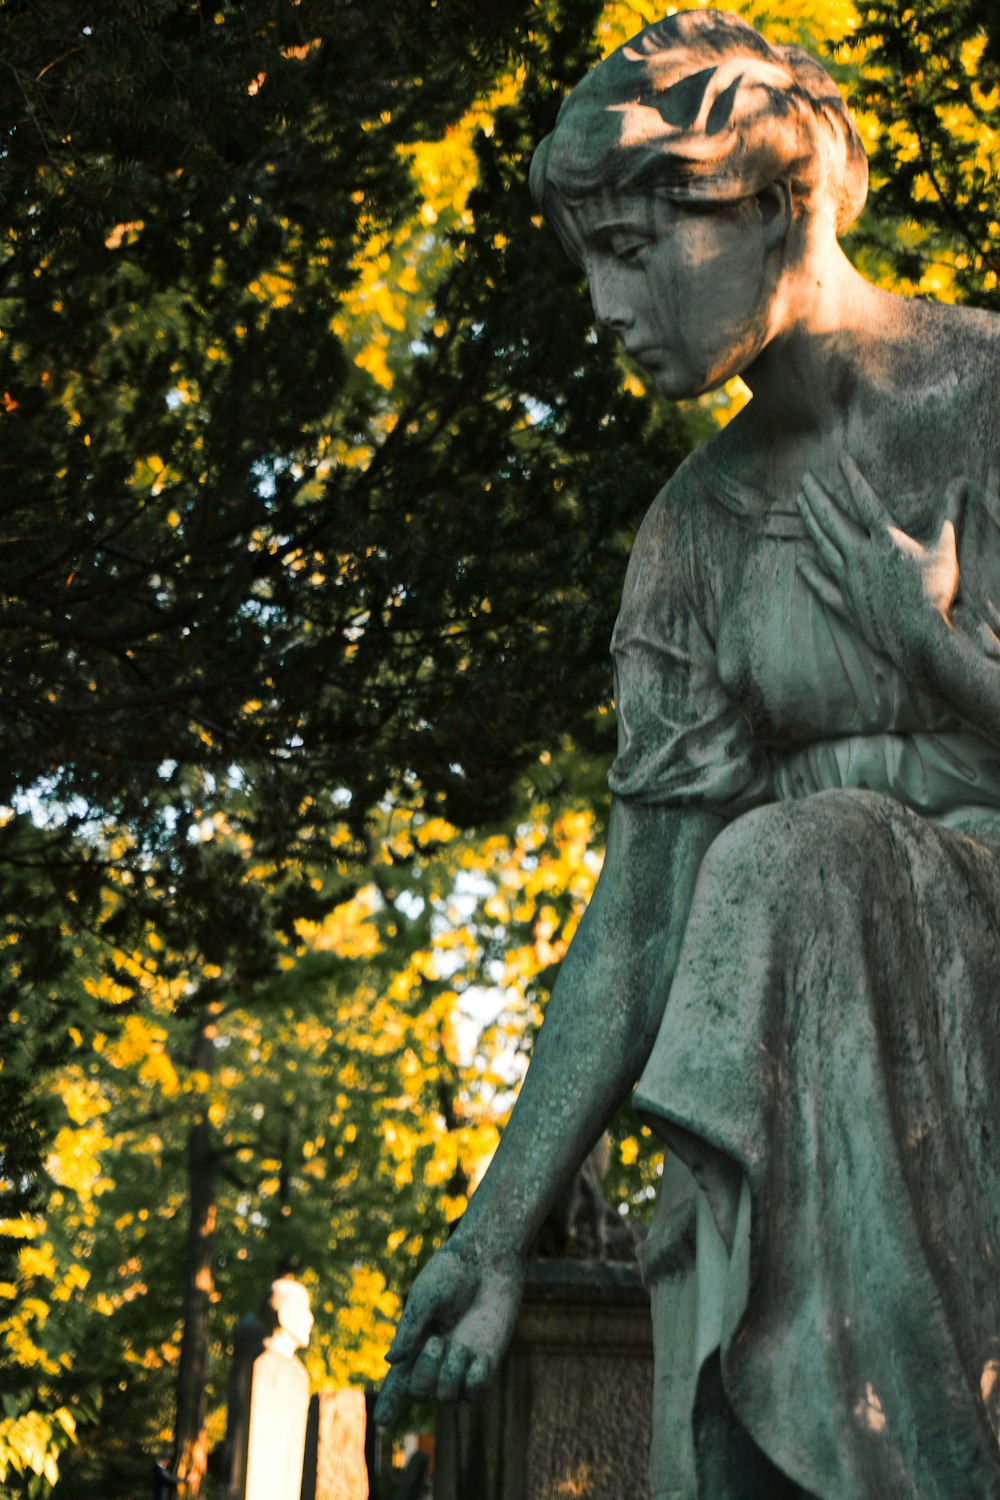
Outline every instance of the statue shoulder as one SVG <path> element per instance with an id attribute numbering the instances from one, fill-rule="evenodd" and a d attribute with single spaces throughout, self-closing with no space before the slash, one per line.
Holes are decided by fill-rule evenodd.
<path id="1" fill-rule="evenodd" d="M 941 388 L 942 377 L 948 377 L 956 393 L 964 403 L 972 403 L 981 410 L 985 406 L 995 411 L 1000 407 L 1000 326 L 1000 315 L 986 309 L 938 304 L 926 304 L 925 336 L 915 343 L 914 352 L 917 359 L 923 361 L 931 384 Z"/>
<path id="2" fill-rule="evenodd" d="M 950 414 L 952 429 L 964 433 L 964 466 L 969 474 L 992 473 L 1000 464 L 1000 315 L 984 309 L 952 308 L 953 316 L 949 321 L 955 342 L 949 363 L 955 374 L 955 401 Z"/>
<path id="3" fill-rule="evenodd" d="M 696 459 L 693 453 L 679 467 L 657 494 L 645 515 L 634 540 L 629 561 L 623 598 L 623 609 L 633 606 L 651 607 L 657 602 L 692 600 L 696 596 L 698 567 L 696 553 L 706 545 L 706 527 L 711 523 L 704 482 L 698 478 Z"/>
<path id="4" fill-rule="evenodd" d="M 700 507 L 706 495 L 706 481 L 700 471 L 699 450 L 695 449 L 680 465 L 657 493 L 640 526 L 635 543 L 641 538 L 651 543 L 675 542 L 689 528 L 694 515 Z"/>

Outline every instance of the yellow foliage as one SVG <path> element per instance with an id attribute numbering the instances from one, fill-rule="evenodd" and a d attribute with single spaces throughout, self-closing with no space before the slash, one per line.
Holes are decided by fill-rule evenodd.
<path id="1" fill-rule="evenodd" d="M 98 1084 L 84 1076 L 80 1069 L 73 1067 L 54 1083 L 71 1123 L 78 1125 L 85 1125 L 108 1111 L 109 1104 Z"/>
<path id="2" fill-rule="evenodd" d="M 282 308 L 290 304 L 294 285 L 289 275 L 276 273 L 266 273 L 249 284 L 248 290 L 262 302 L 274 308 Z"/>
<path id="3" fill-rule="evenodd" d="M 84 1198 L 101 1191 L 110 1184 L 102 1177 L 100 1155 L 112 1144 L 101 1126 L 91 1126 L 86 1128 L 71 1129 L 67 1126 L 57 1132 L 46 1164 L 49 1174 L 58 1185 L 72 1190 Z"/>
<path id="4" fill-rule="evenodd" d="M 21 1475 L 29 1473 L 44 1479 L 51 1486 L 55 1486 L 59 1478 L 58 1455 L 68 1439 L 75 1440 L 76 1421 L 69 1408 L 61 1407 L 47 1414 L 34 1411 L 0 1419 L 0 1483 L 5 1482 L 11 1471 Z"/>
<path id="5" fill-rule="evenodd" d="M 347 1303 L 337 1311 L 335 1337 L 324 1358 L 317 1353 L 305 1356 L 315 1386 L 330 1388 L 382 1380 L 385 1374 L 384 1352 L 391 1340 L 401 1308 L 398 1298 L 388 1290 L 383 1275 L 373 1267 L 357 1266 L 353 1272 Z"/>
<path id="6" fill-rule="evenodd" d="M 109 249 L 119 249 L 123 243 L 131 245 L 137 240 L 140 233 L 144 227 L 144 221 L 139 220 L 117 223 L 105 239 L 105 246 Z"/>
<path id="7" fill-rule="evenodd" d="M 372 919 L 379 898 L 375 886 L 369 886 L 360 891 L 353 899 L 338 906 L 319 924 L 302 920 L 296 926 L 296 932 L 308 946 L 316 950 L 334 952 L 346 960 L 371 956 L 379 950 L 379 937 L 377 928 Z"/>
<path id="8" fill-rule="evenodd" d="M 630 1136 L 623 1139 L 620 1144 L 620 1155 L 623 1165 L 630 1166 L 637 1160 L 639 1152 L 639 1145 L 638 1140 L 634 1137 Z"/>
<path id="9" fill-rule="evenodd" d="M 368 373 L 376 384 L 387 390 L 391 389 L 393 382 L 392 374 L 386 357 L 383 338 L 373 335 L 372 341 L 367 344 L 354 355 L 354 361 L 357 366 Z"/>
<path id="10" fill-rule="evenodd" d="M 0 1235 L 12 1239 L 34 1239 L 43 1229 L 43 1221 L 36 1219 L 29 1219 L 25 1214 L 16 1219 L 8 1218 L 0 1218 Z"/>
<path id="11" fill-rule="evenodd" d="M 155 1048 L 143 1061 L 139 1070 L 139 1080 L 145 1084 L 159 1088 L 162 1093 L 168 1097 L 178 1093 L 180 1089 L 180 1082 L 172 1062 L 164 1050 Z"/>
<path id="12" fill-rule="evenodd" d="M 129 987 L 118 984 L 108 975 L 104 975 L 95 980 L 88 976 L 83 979 L 83 986 L 86 992 L 94 998 L 100 1001 L 106 1001 L 112 1004 L 123 1004 L 132 999 L 132 992 Z"/>
<path id="13" fill-rule="evenodd" d="M 90 1272 L 78 1263 L 74 1263 L 69 1266 L 64 1275 L 54 1287 L 51 1293 L 53 1300 L 62 1302 L 69 1301 L 75 1291 L 85 1289 L 90 1280 Z"/>
<path id="14" fill-rule="evenodd" d="M 134 1014 L 127 1017 L 117 1038 L 107 1050 L 108 1060 L 117 1068 L 131 1068 L 141 1063 L 152 1051 L 161 1050 L 167 1036 L 166 1030 L 141 1015 Z"/>
<path id="15" fill-rule="evenodd" d="M 443 818 L 433 817 L 420 824 L 415 830 L 416 841 L 421 848 L 433 843 L 448 843 L 457 835 L 457 830 Z"/>
<path id="16" fill-rule="evenodd" d="M 52 1281 L 58 1273 L 53 1246 L 50 1242 L 45 1241 L 40 1244 L 25 1246 L 18 1254 L 18 1271 L 24 1279 L 44 1278 Z"/>

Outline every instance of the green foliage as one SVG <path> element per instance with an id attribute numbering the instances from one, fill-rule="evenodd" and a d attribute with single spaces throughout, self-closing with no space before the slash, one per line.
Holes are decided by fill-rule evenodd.
<path id="1" fill-rule="evenodd" d="M 272 960 L 266 933 L 319 905 L 294 870 L 329 862 L 327 831 L 345 823 L 357 839 L 381 799 L 420 793 L 461 824 L 503 811 L 519 770 L 560 733 L 588 734 L 625 543 L 653 484 L 646 410 L 623 391 L 611 348 L 589 349 L 582 290 L 541 254 L 524 182 L 527 154 L 569 78 L 583 69 L 593 12 L 524 26 L 526 5 L 504 7 L 502 32 L 467 6 L 383 7 L 269 0 L 210 13 L 192 0 L 141 7 L 6 8 L 4 131 L 9 245 L 3 267 L 4 466 L 17 480 L 5 490 L 1 623 L 19 645 L 5 660 L 3 690 L 11 727 L 0 768 L 0 805 L 42 798 L 85 843 L 68 840 L 53 895 L 85 904 L 102 876 L 100 829 L 125 836 L 113 859 L 134 877 L 116 917 L 166 922 L 252 979 Z M 483 90 L 516 38 L 530 82 L 477 145 L 480 173 L 472 227 L 454 240 L 432 320 L 389 392 L 345 354 L 337 322 L 360 264 L 416 206 L 402 147 L 445 128 Z M 276 874 L 249 891 L 189 829 L 233 801 L 257 854 Z"/>
<path id="2" fill-rule="evenodd" d="M 907 289 L 984 306 L 1000 307 L 998 241 L 1000 214 L 996 187 L 1000 139 L 997 128 L 1000 105 L 1000 23 L 991 0 L 961 0 L 944 6 L 937 0 L 873 0 L 863 8 L 856 39 L 865 50 L 864 73 L 854 92 L 854 103 L 877 121 L 876 147 L 871 161 L 877 211 L 868 219 L 868 244 L 876 246 Z"/>
<path id="3" fill-rule="evenodd" d="M 597 872 L 612 729 L 606 649 L 632 534 L 652 496 L 716 409 L 682 415 L 649 407 L 607 338 L 593 335 L 585 292 L 526 194 L 528 156 L 596 51 L 642 23 L 632 8 L 559 0 L 484 8 L 473 0 L 284 0 L 9 3 L 1 9 L 0 463 L 3 468 L 0 622 L 9 643 L 0 670 L 9 733 L 0 746 L 0 1055 L 0 1368 L 8 1401 L 0 1432 L 8 1486 L 41 1486 L 78 1420 L 80 1441 L 60 1458 L 74 1497 L 146 1493 L 148 1454 L 168 1449 L 180 1342 L 191 1131 L 203 1130 L 216 1169 L 208 1434 L 219 1439 L 228 1330 L 280 1269 L 302 1274 L 317 1304 L 314 1379 L 372 1378 L 400 1292 L 461 1211 L 511 1100 L 557 968 Z M 847 0 L 736 4 L 775 35 L 826 50 L 863 111 L 876 191 L 853 248 L 889 285 L 987 303 L 995 301 L 997 24 L 986 0 L 873 0 L 860 15 Z M 625 1110 L 614 1123 L 610 1197 L 645 1215 L 657 1168 L 654 1144 Z"/>
<path id="4" fill-rule="evenodd" d="M 67 1029 L 46 1011 L 82 935 L 99 931 L 110 977 L 138 1003 L 142 986 L 122 962 L 150 923 L 185 964 L 195 952 L 242 993 L 266 980 L 299 916 L 317 915 L 356 881 L 374 808 L 417 800 L 465 825 L 504 813 L 523 769 L 563 736 L 608 746 L 607 721 L 593 716 L 607 689 L 605 651 L 630 535 L 662 474 L 684 450 L 680 426 L 625 393 L 611 344 L 589 345 L 587 300 L 533 219 L 525 183 L 528 151 L 591 56 L 595 5 L 540 9 L 521 0 L 496 12 L 456 0 L 400 7 L 346 0 L 264 0 L 212 10 L 191 0 L 97 7 L 66 2 L 43 8 L 11 3 L 0 18 L 5 64 L 0 92 L 5 238 L 0 254 L 0 460 L 4 473 L 0 624 L 13 644 L 0 669 L 8 732 L 0 749 L 0 806 L 44 819 L 39 832 L 21 815 L 0 832 L 5 905 L 22 927 L 15 979 L 45 968 L 47 989 L 32 993 L 31 1030 L 58 1046 Z M 445 217 L 436 255 L 420 259 L 420 200 L 408 152 L 448 130 L 520 65 L 524 85 L 476 139 L 479 182 L 470 214 Z M 401 288 L 393 301 L 402 331 L 386 362 L 377 329 L 360 348 L 353 294 L 371 266 L 399 272 L 403 245 L 423 277 L 416 325 Z M 20 1107 L 13 1073 L 3 1145 L 9 1180 L 29 1184 L 37 1168 L 36 1103 Z M 216 815 L 241 831 L 243 846 L 204 836 Z M 116 901 L 102 901 L 113 869 Z"/>
<path id="5" fill-rule="evenodd" d="M 177 1017 L 169 980 L 152 983 L 143 1010 L 112 1031 L 77 1041 L 72 1058 L 49 1076 L 59 1119 L 49 1166 L 54 1185 L 18 1267 L 27 1315 L 16 1331 L 23 1349 L 30 1338 L 45 1360 L 45 1399 L 74 1411 L 95 1402 L 99 1421 L 81 1424 L 78 1447 L 63 1457 L 63 1482 L 73 1496 L 141 1495 L 150 1456 L 168 1446 L 181 1326 L 191 1129 L 206 1120 L 218 1172 L 209 1369 L 209 1435 L 221 1440 L 229 1339 L 236 1317 L 257 1306 L 272 1276 L 292 1269 L 312 1288 L 317 1323 L 307 1362 L 317 1385 L 376 1380 L 403 1289 L 465 1207 L 519 1079 L 524 1030 L 537 1022 L 558 957 L 569 941 L 597 874 L 601 828 L 584 806 L 553 813 L 539 800 L 530 817 L 481 841 L 421 812 L 384 819 L 374 853 L 371 883 L 317 924 L 302 924 L 282 971 L 247 1007 L 219 1002 L 199 1017 Z M 563 801 L 562 766 L 540 764 L 539 779 Z M 152 933 L 148 957 L 170 959 Z"/>

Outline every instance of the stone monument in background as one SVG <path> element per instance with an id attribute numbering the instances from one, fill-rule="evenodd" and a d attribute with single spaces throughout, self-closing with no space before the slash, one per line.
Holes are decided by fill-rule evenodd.
<path id="1" fill-rule="evenodd" d="M 369 1399 L 363 1390 L 345 1389 L 320 1392 L 313 1396 L 309 1406 L 301 1500 L 370 1500 L 369 1463 L 365 1448 L 369 1431 L 367 1408 Z"/>
<path id="2" fill-rule="evenodd" d="M 649 1299 L 641 1283 L 636 1254 L 643 1230 L 621 1217 L 600 1193 L 608 1164 L 609 1142 L 605 1136 L 543 1224 L 529 1260 L 524 1296 L 513 1340 L 497 1379 L 483 1403 L 439 1406 L 436 1429 L 434 1496 L 436 1500 L 540 1500 L 563 1495 L 587 1496 L 587 1500 L 649 1500 L 648 1455 L 651 1437 L 653 1382 L 653 1346 Z"/>
<path id="3" fill-rule="evenodd" d="M 225 1464 L 225 1500 L 300 1500 L 309 1400 L 309 1376 L 295 1354 L 308 1343 L 313 1321 L 307 1289 L 291 1277 L 283 1277 L 272 1283 L 262 1320 L 255 1317 L 243 1319 L 236 1329 L 229 1399 Z"/>

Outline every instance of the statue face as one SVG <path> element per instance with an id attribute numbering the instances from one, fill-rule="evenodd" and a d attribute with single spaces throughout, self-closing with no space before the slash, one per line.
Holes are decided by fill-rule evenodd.
<path id="1" fill-rule="evenodd" d="M 771 310 L 777 274 L 773 251 L 775 239 L 757 198 L 722 207 L 694 208 L 648 193 L 640 195 L 603 195 L 584 202 L 573 213 L 597 321 L 617 333 L 628 353 L 649 372 L 661 393 L 673 399 L 692 397 L 717 387 L 748 368 L 771 337 Z"/>
<path id="2" fill-rule="evenodd" d="M 313 1324 L 308 1291 L 304 1286 L 290 1278 L 282 1278 L 272 1284 L 270 1295 L 270 1305 L 273 1310 L 278 1327 L 288 1334 L 296 1347 L 305 1347 L 308 1343 Z"/>

